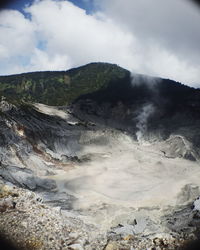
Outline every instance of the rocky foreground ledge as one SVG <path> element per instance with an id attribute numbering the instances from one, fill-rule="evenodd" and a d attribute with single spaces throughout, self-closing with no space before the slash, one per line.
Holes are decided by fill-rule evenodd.
<path id="1" fill-rule="evenodd" d="M 84 246 L 88 244 L 89 236 L 88 237 L 89 230 L 81 221 L 74 218 L 64 218 L 60 212 L 60 209 L 55 207 L 49 207 L 42 203 L 41 198 L 31 191 L 19 188 L 1 184 L 0 190 L 0 233 L 3 235 L 19 249 L 84 249 Z"/>
<path id="2" fill-rule="evenodd" d="M 0 234 L 15 246 L 20 249 L 64 249 L 78 250 L 85 249 L 114 250 L 153 249 L 183 249 L 183 245 L 189 241 L 197 238 L 196 232 L 194 230 L 194 221 L 190 220 L 190 233 L 187 232 L 189 228 L 182 228 L 178 233 L 178 230 L 173 230 L 168 234 L 154 234 L 147 236 L 128 233 L 123 225 L 119 225 L 118 230 L 114 229 L 109 232 L 102 234 L 99 233 L 98 228 L 93 225 L 87 224 L 77 217 L 68 215 L 58 207 L 50 207 L 43 203 L 42 198 L 33 192 L 13 186 L 5 184 L 1 180 L 0 187 Z M 186 222 L 183 216 L 188 219 L 189 217 L 187 213 L 192 212 L 185 208 L 185 209 L 165 219 L 173 226 L 179 219 L 179 217 Z M 199 221 L 200 216 L 198 211 L 193 211 L 190 217 L 196 219 L 196 222 Z M 123 229 L 125 230 L 119 230 L 119 228 Z"/>

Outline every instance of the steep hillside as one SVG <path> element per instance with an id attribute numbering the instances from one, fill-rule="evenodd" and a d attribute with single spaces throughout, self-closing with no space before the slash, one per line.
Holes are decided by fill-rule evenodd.
<path id="1" fill-rule="evenodd" d="M 123 79 L 128 73 L 128 71 L 119 67 L 120 66 L 104 63 L 93 63 L 77 68 L 66 71 L 50 72 L 39 72 L 19 74 L 20 75 L 2 76 L 0 78 L 0 95 L 7 97 L 7 99 L 11 101 L 22 100 L 34 102 L 39 102 L 50 105 L 64 105 L 68 104 L 72 102 L 81 95 L 93 92 L 98 90 L 108 85 L 110 81 L 117 79 Z"/>
<path id="2" fill-rule="evenodd" d="M 35 102 L 39 102 L 50 105 L 65 105 L 73 102 L 78 98 L 83 95 L 89 94 L 99 102 L 104 102 L 108 101 L 114 103 L 120 101 L 128 103 L 145 101 L 145 100 L 150 98 L 159 105 L 163 98 L 170 98 L 173 108 L 175 103 L 177 109 L 185 103 L 191 105 L 191 100 L 194 108 L 194 102 L 199 104 L 199 91 L 193 89 L 171 80 L 149 77 L 135 74 L 132 76 L 130 72 L 114 64 L 102 63 L 92 63 L 81 67 L 72 69 L 65 71 L 53 71 L 26 73 L 17 75 L 5 76 L 0 76 L 0 94 L 6 97 L 10 100 L 22 100 Z M 157 98 L 154 97 L 157 92 Z"/>

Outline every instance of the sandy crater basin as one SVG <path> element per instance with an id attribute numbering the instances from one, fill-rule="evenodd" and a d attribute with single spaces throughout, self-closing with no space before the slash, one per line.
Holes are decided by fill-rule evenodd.
<path id="1" fill-rule="evenodd" d="M 143 207 L 157 207 L 162 210 L 169 206 L 173 206 L 185 204 L 193 200 L 199 196 L 200 176 L 200 167 L 198 162 L 194 162 L 179 158 L 175 159 L 165 158 L 155 145 L 140 145 L 135 142 L 126 140 L 111 147 L 107 146 L 96 147 L 96 152 L 101 152 L 102 156 L 95 160 L 81 165 L 67 172 L 53 176 L 57 183 L 59 191 L 64 191 L 75 196 L 78 200 L 73 206 L 77 209 L 86 209 L 92 206 L 97 206 L 104 203 L 118 205 L 126 207 L 138 208 Z M 94 145 L 85 147 L 85 152 L 95 153 Z M 106 153 L 107 157 L 103 157 Z"/>

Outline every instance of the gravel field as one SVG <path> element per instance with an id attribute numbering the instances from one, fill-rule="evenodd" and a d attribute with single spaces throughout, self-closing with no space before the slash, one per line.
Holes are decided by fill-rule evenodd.
<path id="1" fill-rule="evenodd" d="M 84 223 L 81 219 L 69 212 L 67 213 L 62 212 L 59 207 L 50 207 L 43 203 L 41 197 L 30 191 L 15 187 L 10 185 L 6 185 L 1 181 L 0 190 L 0 234 L 4 236 L 8 241 L 13 243 L 18 249 L 57 249 L 67 249 L 78 250 L 85 249 L 89 250 L 96 249 L 115 250 L 130 249 L 176 249 L 188 239 L 195 239 L 195 237 L 192 233 L 186 237 L 183 233 L 182 236 L 177 233 L 154 235 L 145 236 L 129 234 L 127 229 L 124 225 L 124 232 L 120 231 L 119 228 L 123 228 L 121 224 L 117 230 L 116 228 L 104 234 L 99 234 L 98 228 L 93 225 Z"/>

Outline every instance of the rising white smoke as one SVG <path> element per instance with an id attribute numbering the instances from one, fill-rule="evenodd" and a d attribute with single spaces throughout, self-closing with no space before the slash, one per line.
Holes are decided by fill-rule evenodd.
<path id="1" fill-rule="evenodd" d="M 160 78 L 147 75 L 133 73 L 132 71 L 131 76 L 131 80 L 132 86 L 138 86 L 145 83 L 146 85 L 149 89 L 153 89 L 154 88 L 156 84 L 158 84 L 161 80 Z"/>
<path id="2" fill-rule="evenodd" d="M 136 133 L 136 136 L 139 143 L 143 143 L 145 141 L 145 137 L 147 130 L 147 125 L 148 119 L 150 116 L 150 115 L 154 113 L 155 107 L 154 108 L 153 104 L 149 103 L 150 104 L 145 104 L 142 108 L 140 113 L 138 115 L 136 119 L 137 119 L 137 123 L 136 126 L 138 130 Z"/>

